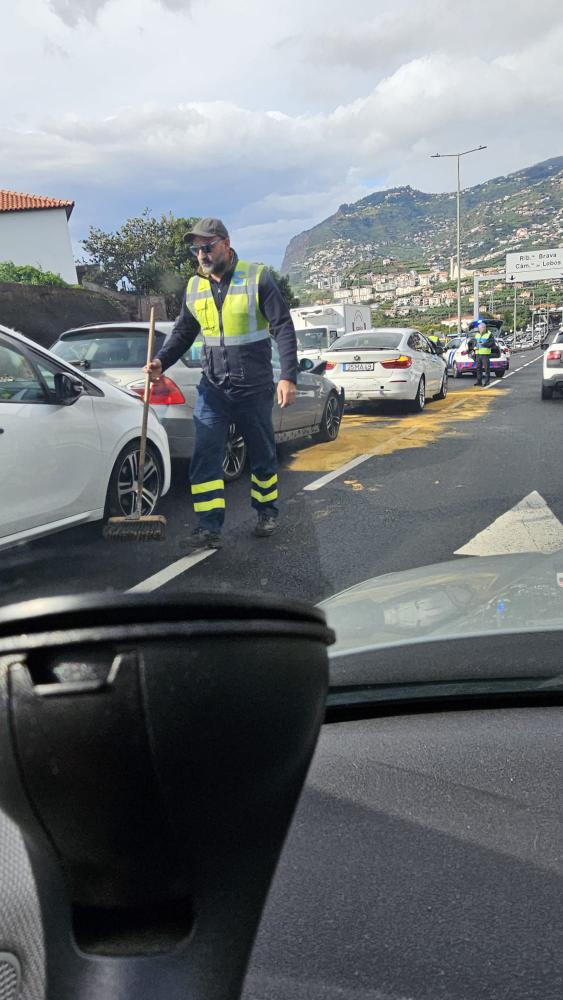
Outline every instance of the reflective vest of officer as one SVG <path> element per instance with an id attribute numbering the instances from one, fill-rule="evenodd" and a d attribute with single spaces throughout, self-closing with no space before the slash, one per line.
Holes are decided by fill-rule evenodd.
<path id="1" fill-rule="evenodd" d="M 259 279 L 264 266 L 239 260 L 232 275 L 230 284 L 219 313 L 212 293 L 209 280 L 197 275 L 189 279 L 186 296 L 186 305 L 201 327 L 201 334 L 207 346 L 213 348 L 223 344 L 227 349 L 231 347 L 235 348 L 270 338 L 268 321 L 260 310 L 258 293 Z"/>
<path id="2" fill-rule="evenodd" d="M 488 329 L 481 333 L 478 329 L 473 334 L 473 339 L 475 343 L 475 353 L 482 355 L 491 355 L 491 348 L 488 344 L 490 335 Z M 487 342 L 487 346 L 483 345 Z"/>

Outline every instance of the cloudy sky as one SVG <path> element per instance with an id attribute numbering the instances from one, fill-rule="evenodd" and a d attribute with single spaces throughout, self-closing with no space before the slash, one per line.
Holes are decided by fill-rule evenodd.
<path id="1" fill-rule="evenodd" d="M 521 5 L 512 0 L 285 0 L 270 4 L 255 0 L 80 0 L 6 0 L 0 48 L 4 84 L 0 92 L 1 187 L 76 200 L 71 226 L 76 253 L 91 224 L 111 230 L 147 206 L 156 214 L 219 215 L 228 223 L 238 252 L 279 266 L 288 239 L 331 214 L 343 202 L 350 202 L 377 189 L 406 184 L 428 191 L 447 191 L 455 187 L 454 160 L 432 160 L 428 154 L 488 145 L 463 161 L 462 184 L 466 186 L 563 153 L 563 5 L 560 0 L 543 0 Z"/>

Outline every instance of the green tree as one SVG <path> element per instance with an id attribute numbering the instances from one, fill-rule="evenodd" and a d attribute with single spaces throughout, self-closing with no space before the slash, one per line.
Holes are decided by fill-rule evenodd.
<path id="1" fill-rule="evenodd" d="M 177 312 L 189 277 L 195 272 L 196 262 L 191 256 L 184 237 L 196 220 L 192 218 L 176 218 L 171 214 L 154 218 L 147 207 L 141 216 L 127 219 L 117 231 L 107 233 L 101 229 L 90 227 L 88 238 L 81 243 L 89 259 L 81 263 L 93 267 L 94 280 L 113 290 L 124 278 L 138 294 L 163 294 L 166 298 L 169 314 Z"/>
<path id="2" fill-rule="evenodd" d="M 274 269 L 270 267 L 270 271 L 275 281 L 288 308 L 294 308 L 300 305 L 300 300 L 295 294 L 291 286 L 289 278 L 287 275 L 282 276 Z"/>
<path id="3" fill-rule="evenodd" d="M 57 274 L 29 265 L 16 265 L 11 261 L 0 262 L 0 283 L 17 283 L 33 285 L 48 285 L 58 287 L 72 287 Z"/>

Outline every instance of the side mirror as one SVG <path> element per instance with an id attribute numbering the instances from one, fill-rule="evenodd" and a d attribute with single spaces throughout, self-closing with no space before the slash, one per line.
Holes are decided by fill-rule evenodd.
<path id="1" fill-rule="evenodd" d="M 69 373 L 61 372 L 57 372 L 54 377 L 56 401 L 64 405 L 71 405 L 82 395 L 84 388 L 83 384 L 79 378 Z"/>
<path id="2" fill-rule="evenodd" d="M 326 368 L 326 361 L 318 361 L 317 363 L 313 363 L 311 370 L 313 374 L 320 375 L 324 375 Z"/>
<path id="3" fill-rule="evenodd" d="M 313 360 L 309 358 L 302 358 L 299 363 L 299 370 L 303 372 L 307 372 L 311 371 L 316 366 Z"/>

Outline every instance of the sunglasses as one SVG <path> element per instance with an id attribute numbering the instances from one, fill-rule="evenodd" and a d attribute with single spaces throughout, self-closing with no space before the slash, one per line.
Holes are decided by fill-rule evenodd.
<path id="1" fill-rule="evenodd" d="M 190 246 L 190 251 L 193 256 L 197 257 L 201 253 L 207 254 L 211 252 L 213 248 L 218 242 L 223 242 L 219 237 L 211 242 L 206 244 L 195 246 Z"/>

